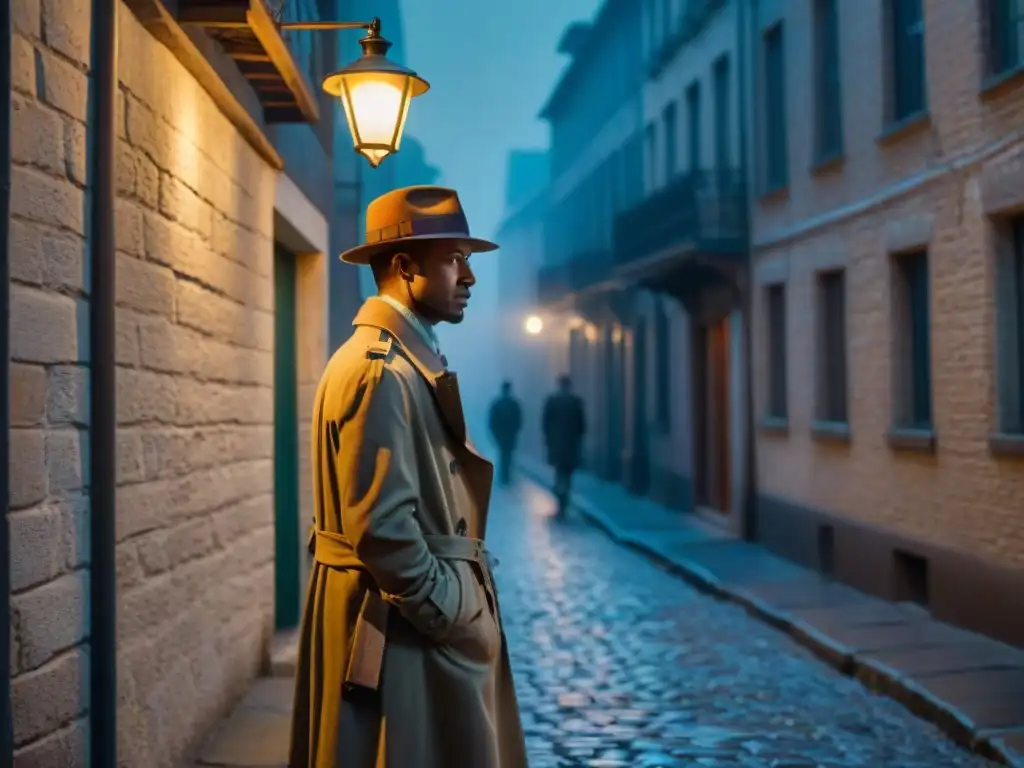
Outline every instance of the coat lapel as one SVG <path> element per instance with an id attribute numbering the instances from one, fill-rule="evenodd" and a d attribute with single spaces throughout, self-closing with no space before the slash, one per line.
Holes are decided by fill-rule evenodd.
<path id="1" fill-rule="evenodd" d="M 386 332 L 398 342 L 406 356 L 429 384 L 442 418 L 455 439 L 468 451 L 481 460 L 486 461 L 475 449 L 468 436 L 457 375 L 446 369 L 441 359 L 434 350 L 424 343 L 420 335 L 403 316 L 385 301 L 371 296 L 363 305 L 353 321 L 353 325 L 374 327 Z"/>

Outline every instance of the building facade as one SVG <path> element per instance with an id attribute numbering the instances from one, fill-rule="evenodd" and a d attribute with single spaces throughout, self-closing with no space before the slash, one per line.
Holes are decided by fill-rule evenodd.
<path id="1" fill-rule="evenodd" d="M 613 217 L 642 198 L 642 111 L 643 55 L 636 41 L 641 36 L 641 6 L 628 0 L 609 0 L 600 7 L 592 23 L 570 25 L 558 48 L 571 59 L 540 115 L 551 124 L 550 174 L 542 265 L 537 274 L 537 302 L 548 322 L 542 339 L 548 355 L 549 380 L 539 384 L 554 389 L 557 374 L 569 373 L 586 402 L 590 433 L 585 448 L 585 463 L 606 478 L 621 478 L 626 448 L 623 435 L 624 355 L 628 342 L 625 319 L 620 313 L 620 293 L 605 289 L 614 266 Z"/>
<path id="2" fill-rule="evenodd" d="M 633 490 L 648 493 L 670 506 L 691 510 L 742 535 L 745 531 L 750 462 L 746 316 L 747 252 L 744 126 L 745 87 L 742 30 L 745 3 L 722 0 L 703 0 L 682 5 L 665 0 L 651 0 L 644 4 L 644 198 L 617 220 L 615 246 L 621 280 L 631 287 L 633 322 L 633 392 L 629 425 L 635 437 Z"/>
<path id="3" fill-rule="evenodd" d="M 1022 435 L 1024 304 L 1024 147 L 1020 133 L 1024 104 L 1018 19 L 1007 16 L 1011 4 L 941 0 L 873 0 L 853 5 L 835 0 L 807 3 L 757 3 L 751 32 L 752 72 L 756 78 L 752 222 L 755 326 L 754 382 L 757 418 L 757 528 L 762 541 L 777 551 L 881 597 L 924 603 L 936 617 L 1024 645 L 1024 604 L 1019 587 L 1024 569 L 1024 439 Z"/>
<path id="4" fill-rule="evenodd" d="M 588 454 L 593 471 L 671 506 L 695 511 L 739 533 L 746 529 L 750 458 L 746 316 L 747 252 L 744 114 L 746 88 L 742 49 L 743 3 L 714 0 L 685 4 L 652 0 L 629 9 L 633 45 L 603 40 L 605 54 L 631 57 L 618 70 L 631 73 L 619 91 L 605 87 L 604 73 L 580 53 L 559 85 L 545 112 L 552 124 L 551 221 L 539 283 L 541 304 L 568 329 L 562 337 L 546 336 L 555 366 L 564 365 L 584 387 L 591 424 Z M 586 93 L 589 86 L 601 92 L 601 109 L 615 117 L 602 129 L 576 92 Z M 607 2 L 584 40 L 596 41 L 602 20 L 627 11 Z M 575 186 L 582 175 L 576 164 L 600 164 L 588 186 Z M 590 141 L 568 133 L 570 126 L 589 127 Z"/>
<path id="5" fill-rule="evenodd" d="M 542 455 L 540 419 L 544 400 L 552 380 L 545 334 L 551 332 L 544 326 L 539 334 L 530 334 L 525 327 L 526 320 L 537 313 L 537 273 L 544 255 L 545 226 L 548 207 L 549 157 L 546 151 L 515 150 L 509 154 L 506 181 L 505 216 L 498 228 L 496 238 L 501 247 L 495 256 L 498 260 L 498 301 L 500 365 L 499 376 L 512 383 L 514 392 L 521 402 L 524 420 L 519 446 L 520 450 L 534 456 Z"/>
<path id="6" fill-rule="evenodd" d="M 177 2 L 173 13 L 158 0 L 131 0 L 118 5 L 120 76 L 116 130 L 117 530 L 116 563 L 119 759 L 126 766 L 173 766 L 190 751 L 210 724 L 222 717 L 266 662 L 270 637 L 298 620 L 305 574 L 305 531 L 312 514 L 308 450 L 311 395 L 328 356 L 328 302 L 340 295 L 354 311 L 355 280 L 341 285 L 328 267 L 340 245 L 331 230 L 353 232 L 354 226 L 335 215 L 335 104 L 319 90 L 320 77 L 358 54 L 356 43 L 339 48 L 331 35 L 288 36 L 284 46 L 265 47 L 261 66 L 249 65 L 254 49 L 279 33 L 271 18 L 243 8 L 232 36 L 218 32 L 201 3 Z M 90 675 L 90 542 L 90 452 L 95 436 L 90 415 L 88 204 L 95 190 L 87 170 L 96 124 L 89 119 L 90 3 L 14 2 L 11 260 L 12 427 L 10 434 L 11 611 L 3 630 L 13 638 L 14 765 L 83 765 L 91 723 L 110 721 L 115 712 L 88 713 L 90 688 L 103 675 Z M 332 3 L 305 2 L 285 10 L 307 20 L 336 16 Z"/>

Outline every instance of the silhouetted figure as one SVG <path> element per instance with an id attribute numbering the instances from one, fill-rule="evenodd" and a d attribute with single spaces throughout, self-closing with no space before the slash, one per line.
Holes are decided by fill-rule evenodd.
<path id="1" fill-rule="evenodd" d="M 543 429 L 549 463 L 555 470 L 554 492 L 559 503 L 559 514 L 564 514 L 569 502 L 572 474 L 579 467 L 582 442 L 586 429 L 583 400 L 572 391 L 571 378 L 565 374 L 559 378 L 559 391 L 547 397 L 543 412 Z"/>
<path id="2" fill-rule="evenodd" d="M 489 429 L 499 449 L 499 483 L 506 487 L 511 482 L 511 468 L 520 430 L 522 426 L 522 416 L 520 402 L 512 395 L 512 383 L 506 380 L 502 383 L 500 396 L 492 402 L 489 413 Z"/>

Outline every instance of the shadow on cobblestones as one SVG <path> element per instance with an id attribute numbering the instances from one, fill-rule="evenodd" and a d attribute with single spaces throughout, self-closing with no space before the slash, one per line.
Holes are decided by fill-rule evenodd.
<path id="1" fill-rule="evenodd" d="M 818 660 L 791 639 L 752 618 L 742 608 L 702 594 L 635 553 L 616 544 L 577 517 L 553 518 L 554 499 L 533 483 L 522 482 L 511 488 L 495 490 L 488 534 L 491 549 L 500 559 L 497 576 L 533 768 L 588 766 L 595 768 L 675 768 L 679 766 L 743 766 L 769 768 L 868 766 L 875 768 L 935 768 L 994 765 L 957 747 L 937 729 L 915 718 L 897 703 L 876 695 Z"/>

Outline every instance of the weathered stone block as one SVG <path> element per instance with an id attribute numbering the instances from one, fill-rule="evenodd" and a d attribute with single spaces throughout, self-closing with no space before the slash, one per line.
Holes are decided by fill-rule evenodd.
<path id="1" fill-rule="evenodd" d="M 87 153 L 88 139 L 85 124 L 65 117 L 64 124 L 64 148 L 66 171 L 67 177 L 80 186 L 86 186 L 88 175 Z"/>
<path id="2" fill-rule="evenodd" d="M 90 61 L 91 23 L 91 3 L 86 0 L 42 0 L 42 17 L 44 38 L 47 44 L 65 56 L 83 65 L 88 65 Z"/>
<path id="3" fill-rule="evenodd" d="M 41 5 L 39 0 L 13 0 L 12 7 L 12 18 L 14 31 L 32 39 L 39 39 L 41 32 Z"/>
<path id="4" fill-rule="evenodd" d="M 143 452 L 143 430 L 128 430 L 120 429 L 117 435 L 117 478 L 119 483 L 139 482 L 145 479 Z"/>
<path id="5" fill-rule="evenodd" d="M 11 151 L 14 162 L 27 165 L 32 165 L 62 177 L 66 172 L 64 145 L 64 121 L 60 114 L 42 105 L 17 96 L 13 100 Z"/>
<path id="6" fill-rule="evenodd" d="M 116 357 L 118 365 L 136 367 L 140 365 L 141 358 L 138 317 L 135 313 L 125 309 L 119 309 L 116 313 Z"/>
<path id="7" fill-rule="evenodd" d="M 42 363 L 57 363 L 76 362 L 78 357 L 76 306 L 75 301 L 69 297 L 13 285 L 11 292 L 11 340 L 12 358 L 19 360 Z"/>
<path id="8" fill-rule="evenodd" d="M 12 277 L 20 282 L 77 292 L 84 288 L 84 242 L 81 237 L 69 232 L 30 222 L 13 220 L 11 232 L 13 257 L 11 266 Z"/>
<path id="9" fill-rule="evenodd" d="M 204 424 L 230 422 L 248 424 L 272 423 L 273 413 L 272 393 L 270 389 L 259 387 L 233 387 L 218 384 L 183 380 L 179 388 L 179 404 L 182 424 Z"/>
<path id="10" fill-rule="evenodd" d="M 79 647 L 38 669 L 21 675 L 13 681 L 14 739 L 16 745 L 22 745 L 70 723 L 86 710 L 88 694 L 87 687 L 88 661 L 85 649 Z"/>
<path id="11" fill-rule="evenodd" d="M 116 289 L 118 305 L 148 313 L 158 314 L 170 317 L 174 314 L 175 278 L 171 270 L 165 267 L 138 259 L 132 256 L 118 253 L 116 261 Z"/>
<path id="12" fill-rule="evenodd" d="M 61 228 L 69 229 L 78 234 L 84 234 L 85 209 L 83 192 L 68 181 L 54 178 L 28 168 L 16 166 L 13 170 L 12 185 L 11 211 L 13 215 Z"/>
<path id="13" fill-rule="evenodd" d="M 13 768 L 42 768 L 46 766 L 60 766 L 60 768 L 87 768 L 88 730 L 87 720 L 83 718 L 75 721 L 70 725 L 49 735 L 48 736 L 17 751 L 14 756 Z"/>
<path id="14" fill-rule="evenodd" d="M 19 635 L 21 646 L 23 669 L 35 669 L 60 653 L 80 643 L 88 634 L 88 573 L 84 569 L 62 576 L 51 582 L 14 597 L 12 602 L 19 615 Z"/>
<path id="15" fill-rule="evenodd" d="M 178 405 L 178 396 L 176 382 L 172 377 L 148 371 L 120 368 L 117 373 L 118 421 L 122 426 L 151 422 L 170 424 L 175 423 Z"/>
<path id="16" fill-rule="evenodd" d="M 30 41 L 16 34 L 13 41 L 12 60 L 12 90 L 34 97 L 36 90 L 36 72 L 34 48 Z"/>
<path id="17" fill-rule="evenodd" d="M 116 202 L 116 244 L 119 251 L 133 256 L 140 257 L 144 256 L 145 250 L 142 209 L 133 202 L 121 199 Z"/>
<path id="18" fill-rule="evenodd" d="M 65 569 L 60 536 L 61 512 L 58 507 L 50 505 L 11 514 L 10 519 L 11 551 L 11 585 L 13 591 L 19 591 L 50 580 Z"/>
<path id="19" fill-rule="evenodd" d="M 43 101 L 78 121 L 85 123 L 88 119 L 88 77 L 83 71 L 44 48 L 36 48 L 38 90 Z"/>
<path id="20" fill-rule="evenodd" d="M 11 475 L 10 502 L 12 508 L 22 508 L 38 503 L 44 499 L 47 492 L 47 473 L 45 459 L 45 442 L 42 430 L 12 429 L 10 433 L 10 471 Z"/>
<path id="21" fill-rule="evenodd" d="M 39 366 L 19 364 L 11 364 L 11 425 L 16 426 L 36 426 L 41 424 L 45 415 L 47 394 L 45 369 Z"/>
<path id="22" fill-rule="evenodd" d="M 48 368 L 44 390 L 46 397 L 46 408 L 49 422 L 53 425 L 67 425 L 84 426 L 89 423 L 89 373 L 87 367 L 59 365 Z"/>
<path id="23" fill-rule="evenodd" d="M 67 496 L 71 492 L 80 490 L 88 481 L 89 466 L 83 459 L 83 441 L 88 441 L 88 433 L 75 429 L 61 429 L 46 432 L 46 449 L 49 478 L 49 491 L 51 495 Z"/>

